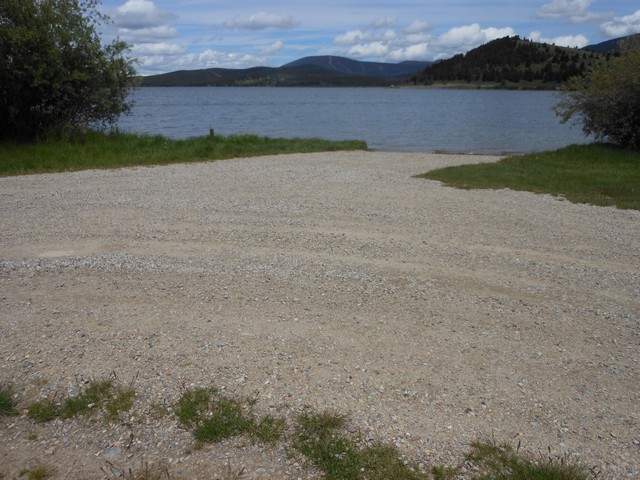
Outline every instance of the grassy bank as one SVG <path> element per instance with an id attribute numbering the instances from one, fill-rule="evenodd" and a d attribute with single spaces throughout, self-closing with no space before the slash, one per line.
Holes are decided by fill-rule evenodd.
<path id="1" fill-rule="evenodd" d="M 514 190 L 551 194 L 565 198 L 573 202 L 640 210 L 640 152 L 620 149 L 598 144 L 571 146 L 555 151 L 508 157 L 496 163 L 477 164 L 445 168 L 428 172 L 417 177 L 440 181 L 449 186 L 466 189 L 497 189 L 508 188 Z"/>
<path id="2" fill-rule="evenodd" d="M 260 137 L 252 135 L 232 136 L 201 137 L 187 140 L 171 140 L 161 136 L 146 136 L 127 134 L 112 134 L 90 133 L 72 140 L 42 142 L 31 144 L 0 144 L 0 175 L 4 176 L 43 173 L 156 165 L 187 162 L 214 160 L 288 153 L 302 153 L 345 150 L 366 150 L 366 143 L 359 141 L 332 141 L 314 138 L 306 139 L 285 139 Z"/>

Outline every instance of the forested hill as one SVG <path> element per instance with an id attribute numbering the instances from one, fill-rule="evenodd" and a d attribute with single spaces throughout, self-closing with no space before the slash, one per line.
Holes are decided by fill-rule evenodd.
<path id="1" fill-rule="evenodd" d="M 599 61 L 603 56 L 597 53 L 574 48 L 559 47 L 552 45 L 530 41 L 515 36 L 498 39 L 471 50 L 464 55 L 459 54 L 447 60 L 435 63 L 410 79 L 408 84 L 421 85 L 452 83 L 463 83 L 495 85 L 503 86 L 508 85 L 536 88 L 551 88 L 564 82 L 570 77 L 581 74 L 593 64 Z"/>

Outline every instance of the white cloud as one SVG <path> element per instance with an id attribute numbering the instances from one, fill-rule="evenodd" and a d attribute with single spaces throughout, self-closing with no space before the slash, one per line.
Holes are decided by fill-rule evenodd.
<path id="1" fill-rule="evenodd" d="M 482 29 L 478 23 L 453 28 L 441 35 L 437 41 L 440 46 L 452 48 L 459 51 L 465 52 L 470 49 L 498 38 L 515 35 L 515 31 L 511 27 L 501 28 L 497 28 L 491 27 Z"/>
<path id="2" fill-rule="evenodd" d="M 128 0 L 126 3 L 116 8 L 111 17 L 116 27 L 129 30 L 146 29 L 168 24 L 178 19 L 177 15 L 168 12 L 160 11 L 155 5 L 153 1 L 147 0 Z"/>
<path id="3" fill-rule="evenodd" d="M 538 17 L 543 18 L 555 19 L 568 18 L 571 23 L 586 23 L 600 21 L 608 19 L 612 17 L 612 13 L 604 12 L 598 13 L 588 11 L 594 0 L 552 0 L 551 2 L 543 5 L 537 12 Z"/>
<path id="4" fill-rule="evenodd" d="M 515 35 L 514 29 L 510 27 L 499 28 L 493 27 L 482 28 L 478 23 L 456 27 L 449 30 L 438 36 L 428 33 L 431 27 L 425 22 L 416 20 L 405 28 L 396 30 L 388 29 L 383 32 L 374 29 L 356 30 L 348 31 L 335 37 L 333 43 L 337 47 L 332 54 L 361 59 L 373 59 L 377 61 L 396 62 L 408 60 L 423 60 L 437 58 L 448 58 L 457 53 L 464 53 L 469 50 L 494 39 Z"/>
<path id="5" fill-rule="evenodd" d="M 354 31 L 349 31 L 334 38 L 334 44 L 339 45 L 351 45 L 365 41 L 370 40 L 370 34 L 366 33 L 361 30 L 352 30 Z"/>
<path id="6" fill-rule="evenodd" d="M 366 44 L 352 46 L 349 50 L 349 56 L 357 58 L 380 57 L 386 56 L 389 51 L 388 46 L 383 43 L 384 42 L 377 41 Z"/>
<path id="7" fill-rule="evenodd" d="M 387 60 L 396 62 L 407 61 L 405 60 L 426 59 L 430 52 L 429 48 L 429 44 L 425 42 L 425 43 L 414 44 L 407 47 L 394 50 L 387 56 Z"/>
<path id="8" fill-rule="evenodd" d="M 174 38 L 178 36 L 178 32 L 173 24 L 179 17 L 172 13 L 163 11 L 157 8 L 153 1 L 147 0 L 129 0 L 110 12 L 110 17 L 113 22 L 113 28 L 117 36 L 131 44 L 136 45 L 150 43 L 163 42 L 170 38 Z"/>
<path id="9" fill-rule="evenodd" d="M 375 29 L 381 29 L 394 26 L 397 22 L 397 18 L 395 17 L 381 17 L 376 19 L 372 22 L 371 27 Z"/>
<path id="10" fill-rule="evenodd" d="M 530 39 L 536 42 L 541 42 L 550 44 L 554 44 L 558 46 L 572 47 L 576 47 L 581 48 L 589 44 L 588 38 L 583 35 L 565 36 L 560 36 L 551 38 L 543 37 L 540 31 L 532 31 L 529 36 Z"/>
<path id="11" fill-rule="evenodd" d="M 131 50 L 132 54 L 136 57 L 155 55 L 178 55 L 186 52 L 186 48 L 181 46 L 169 43 L 147 43 L 133 46 Z"/>
<path id="12" fill-rule="evenodd" d="M 273 55 L 283 50 L 284 48 L 284 43 L 279 40 L 264 48 L 260 53 L 262 55 L 266 56 Z"/>
<path id="13" fill-rule="evenodd" d="M 589 7 L 592 3 L 592 0 L 552 0 L 551 2 L 543 5 L 537 12 L 538 16 L 542 18 L 558 18 L 584 15 Z"/>
<path id="14" fill-rule="evenodd" d="M 621 17 L 616 17 L 611 20 L 601 25 L 601 30 L 607 35 L 614 37 L 619 37 L 626 36 L 637 33 L 640 33 L 640 9 L 633 13 L 633 14 Z"/>
<path id="15" fill-rule="evenodd" d="M 118 29 L 118 35 L 123 39 L 134 44 L 143 43 L 152 43 L 176 37 L 178 33 L 175 27 L 168 25 L 162 25 L 160 26 L 134 29 L 122 28 Z"/>
<path id="16" fill-rule="evenodd" d="M 426 22 L 417 20 L 410 24 L 405 30 L 405 33 L 410 34 L 417 34 L 427 32 L 430 28 L 429 24 Z"/>
<path id="17" fill-rule="evenodd" d="M 242 19 L 238 16 L 228 19 L 223 22 L 223 26 L 230 29 L 262 30 L 270 28 L 289 29 L 299 26 L 299 22 L 289 15 L 281 15 L 265 12 L 260 12 L 249 17 L 250 18 Z"/>

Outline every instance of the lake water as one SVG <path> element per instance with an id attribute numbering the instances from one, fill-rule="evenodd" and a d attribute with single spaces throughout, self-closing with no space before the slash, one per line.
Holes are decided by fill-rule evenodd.
<path id="1" fill-rule="evenodd" d="M 489 153 L 519 153 L 553 149 L 576 143 L 584 143 L 585 139 L 579 127 L 561 124 L 551 108 L 558 100 L 556 92 L 540 91 L 469 90 L 393 88 L 320 88 L 218 87 L 141 88 L 132 93 L 135 103 L 132 115 L 121 119 L 119 125 L 120 130 L 159 135 L 177 139 L 208 135 L 211 127 L 218 135 L 253 134 L 272 137 L 318 137 L 335 140 L 348 139 L 365 140 L 371 149 L 390 151 Z"/>

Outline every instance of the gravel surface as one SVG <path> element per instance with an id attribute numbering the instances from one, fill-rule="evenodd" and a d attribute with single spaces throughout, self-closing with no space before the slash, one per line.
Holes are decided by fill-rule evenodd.
<path id="1" fill-rule="evenodd" d="M 352 152 L 278 156 L 173 166 L 0 178 L 0 381 L 13 383 L 22 414 L 0 419 L 0 477 L 15 478 L 24 469 L 44 464 L 55 478 L 113 478 L 151 466 L 165 466 L 178 478 L 322 478 L 282 444 L 271 448 L 240 437 L 194 451 L 191 433 L 180 426 L 174 415 L 154 415 L 160 405 L 171 405 L 188 388 L 216 386 L 232 396 L 257 396 L 256 411 L 292 419 L 306 408 L 348 413 L 350 432 L 397 445 L 403 455 L 424 465 L 459 465 L 462 478 L 471 472 L 463 457 L 475 439 L 508 441 L 526 451 L 567 457 L 601 470 L 607 478 L 640 478 L 640 212 L 575 204 L 545 195 L 508 191 L 463 191 L 411 177 L 440 166 L 498 160 L 494 157 L 405 153 Z M 87 380 L 112 378 L 137 390 L 133 410 L 114 424 L 90 416 L 36 424 L 23 413 L 29 402 L 77 393 Z"/>

